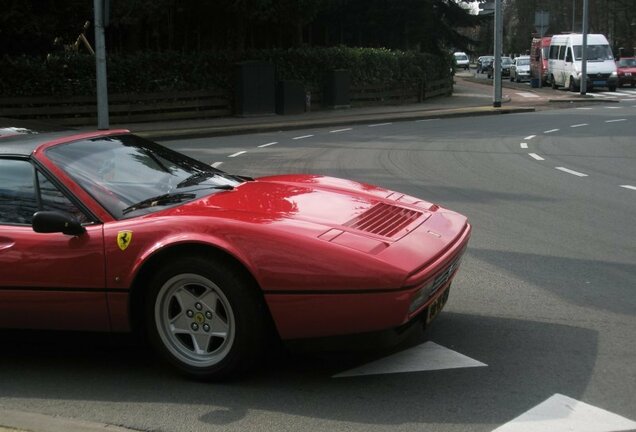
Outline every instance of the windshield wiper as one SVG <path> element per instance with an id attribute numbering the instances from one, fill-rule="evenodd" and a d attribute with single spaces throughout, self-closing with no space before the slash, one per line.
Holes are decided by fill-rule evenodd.
<path id="1" fill-rule="evenodd" d="M 189 186 L 196 185 L 207 179 L 218 175 L 218 173 L 209 171 L 203 171 L 194 174 L 188 177 L 176 185 L 176 188 L 180 188 Z"/>
<path id="2" fill-rule="evenodd" d="M 189 193 L 184 193 L 181 192 L 177 193 L 168 193 L 149 198 L 134 204 L 126 208 L 122 212 L 123 215 L 143 208 L 153 207 L 159 205 L 163 205 L 182 202 L 188 200 L 196 198 L 196 194 L 191 192 Z M 230 185 L 218 185 L 216 186 L 210 186 L 209 188 L 221 190 L 232 190 L 235 188 Z"/>
<path id="3" fill-rule="evenodd" d="M 163 205 L 182 202 L 182 201 L 196 198 L 196 193 L 168 193 L 152 197 L 134 204 L 122 210 L 122 214 L 126 214 L 143 208 L 152 207 L 159 205 Z"/>

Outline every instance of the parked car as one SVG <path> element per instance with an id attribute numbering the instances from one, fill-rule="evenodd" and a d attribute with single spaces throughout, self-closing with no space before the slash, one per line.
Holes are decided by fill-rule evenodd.
<path id="1" fill-rule="evenodd" d="M 492 63 L 494 59 L 494 56 L 479 56 L 477 60 L 477 73 L 485 73 Z"/>
<path id="2" fill-rule="evenodd" d="M 510 75 L 510 69 L 513 65 L 513 61 L 511 57 L 503 56 L 501 58 L 501 73 L 502 77 L 506 77 Z M 488 78 L 492 78 L 494 74 L 493 71 L 494 63 L 494 59 L 493 62 L 487 70 Z"/>
<path id="3" fill-rule="evenodd" d="M 548 68 L 549 66 L 549 78 L 552 88 L 565 87 L 572 91 L 578 91 L 580 87 L 582 71 L 582 34 L 561 34 L 552 36 L 550 46 Z M 618 78 L 617 69 L 611 49 L 605 36 L 601 34 L 587 34 L 587 90 L 597 87 L 606 87 L 611 91 L 615 91 L 618 84 Z"/>
<path id="4" fill-rule="evenodd" d="M 636 57 L 621 57 L 617 62 L 618 85 L 621 87 L 626 84 L 630 84 L 633 88 L 636 84 Z"/>
<path id="5" fill-rule="evenodd" d="M 469 63 L 469 58 L 467 54 L 463 52 L 456 52 L 452 55 L 454 55 L 455 63 L 457 68 L 462 68 L 468 71 L 470 62 Z"/>
<path id="6" fill-rule="evenodd" d="M 158 353 L 183 372 L 198 378 L 222 378 L 234 375 L 260 359 L 272 337 L 291 339 L 369 332 L 432 322 L 444 305 L 472 230 L 466 217 L 427 201 L 371 185 L 318 175 L 283 175 L 255 178 L 230 174 L 123 130 L 91 132 L 20 134 L 0 138 L 0 328 L 19 328 L 123 332 L 141 328 Z"/>
<path id="7" fill-rule="evenodd" d="M 518 82 L 530 80 L 530 56 L 520 56 L 515 58 L 513 64 L 510 68 L 510 80 Z"/>

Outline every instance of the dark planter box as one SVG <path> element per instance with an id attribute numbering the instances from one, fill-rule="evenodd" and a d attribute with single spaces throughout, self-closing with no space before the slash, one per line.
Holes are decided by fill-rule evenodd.
<path id="1" fill-rule="evenodd" d="M 275 110 L 275 80 L 274 67 L 271 63 L 255 62 L 245 62 L 237 64 L 236 70 L 236 85 L 235 89 L 236 114 L 242 116 L 274 114 Z"/>
<path id="2" fill-rule="evenodd" d="M 297 114 L 301 114 L 305 112 L 305 89 L 301 81 L 279 81 L 276 90 L 276 113 L 282 115 Z"/>
<path id="3" fill-rule="evenodd" d="M 334 70 L 326 73 L 325 76 L 323 90 L 323 106 L 334 109 L 345 108 L 350 108 L 350 72 L 347 70 Z"/>

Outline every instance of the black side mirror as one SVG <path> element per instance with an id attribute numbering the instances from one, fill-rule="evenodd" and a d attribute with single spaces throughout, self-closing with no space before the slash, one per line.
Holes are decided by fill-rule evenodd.
<path id="1" fill-rule="evenodd" d="M 70 215 L 65 213 L 54 211 L 40 211 L 33 214 L 32 227 L 35 232 L 42 233 L 62 233 L 68 235 L 78 236 L 84 233 L 86 230 L 77 219 Z"/>

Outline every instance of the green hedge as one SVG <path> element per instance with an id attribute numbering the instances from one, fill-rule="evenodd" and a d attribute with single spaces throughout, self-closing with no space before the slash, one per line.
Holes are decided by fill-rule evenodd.
<path id="1" fill-rule="evenodd" d="M 109 93 L 142 93 L 164 91 L 202 90 L 216 88 L 232 88 L 235 63 L 248 60 L 270 61 L 276 66 L 277 79 L 291 79 L 300 80 L 310 87 L 319 88 L 325 71 L 337 69 L 347 69 L 351 71 L 352 86 L 383 84 L 388 86 L 417 84 L 423 81 L 450 78 L 451 58 L 422 53 L 397 51 L 385 49 L 335 47 L 331 48 L 305 48 L 285 50 L 263 50 L 241 53 L 226 51 L 215 51 L 191 53 L 171 52 L 147 52 L 129 55 L 109 55 L 107 67 Z M 95 57 L 83 54 L 62 54 L 44 59 L 24 56 L 0 59 L 0 96 L 57 96 L 90 95 L 95 94 Z"/>

